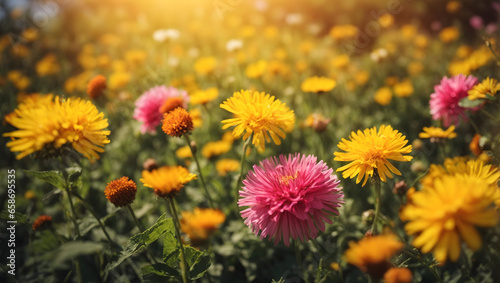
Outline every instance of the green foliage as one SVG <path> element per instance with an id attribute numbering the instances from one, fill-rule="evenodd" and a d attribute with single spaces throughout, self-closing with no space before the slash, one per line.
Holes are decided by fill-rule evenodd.
<path id="1" fill-rule="evenodd" d="M 66 184 L 59 171 L 54 170 L 48 171 L 36 171 L 26 170 L 25 168 L 24 172 L 33 177 L 37 178 L 46 182 L 60 189 L 65 189 L 66 185 Z"/>

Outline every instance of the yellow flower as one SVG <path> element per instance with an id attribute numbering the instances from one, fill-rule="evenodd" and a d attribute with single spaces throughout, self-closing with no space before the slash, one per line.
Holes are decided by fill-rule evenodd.
<path id="1" fill-rule="evenodd" d="M 408 222 L 405 226 L 406 234 L 415 236 L 412 245 L 420 249 L 424 253 L 432 252 L 437 260 L 443 264 L 448 260 L 457 261 L 461 251 L 460 242 L 464 241 L 468 247 L 475 251 L 479 249 L 482 245 L 481 237 L 475 227 L 491 227 L 497 224 L 498 216 L 493 204 L 495 200 L 495 195 L 499 189 L 497 185 L 477 176 L 461 174 L 446 175 L 436 179 L 432 187 L 423 189 L 413 194 L 411 200 L 402 210 L 400 214 L 401 219 Z"/>
<path id="2" fill-rule="evenodd" d="M 175 137 L 179 137 L 192 131 L 194 127 L 192 119 L 189 113 L 182 107 L 178 107 L 173 110 L 169 112 L 164 114 L 162 122 L 162 130 L 170 136 Z"/>
<path id="3" fill-rule="evenodd" d="M 22 35 L 23 39 L 29 42 L 32 42 L 36 40 L 38 36 L 38 32 L 37 29 L 33 28 L 28 28 L 24 30 L 23 29 Z"/>
<path id="4" fill-rule="evenodd" d="M 219 93 L 218 89 L 214 87 L 203 90 L 199 90 L 194 92 L 190 95 L 190 102 L 192 105 L 196 105 L 200 104 L 204 105 L 211 101 L 215 100 L 218 97 Z"/>
<path id="5" fill-rule="evenodd" d="M 424 66 L 421 62 L 417 61 L 413 61 L 415 62 L 410 62 L 407 67 L 407 70 L 410 76 L 416 76 L 423 72 L 423 68 L 424 70 Z"/>
<path id="6" fill-rule="evenodd" d="M 232 159 L 222 159 L 218 161 L 217 161 L 215 167 L 216 165 L 216 169 L 219 174 L 219 175 L 224 176 L 229 172 L 235 172 L 239 170 L 240 168 L 240 163 L 238 160 Z"/>
<path id="7" fill-rule="evenodd" d="M 468 92 L 468 99 L 471 100 L 482 99 L 486 98 L 486 95 L 495 96 L 498 91 L 500 91 L 500 83 L 495 79 L 489 78 L 489 77 L 485 79 L 480 83 L 476 85 L 470 90 Z"/>
<path id="8" fill-rule="evenodd" d="M 384 14 L 378 18 L 378 22 L 382 27 L 386 28 L 391 26 L 394 22 L 394 18 L 390 13 L 386 13 Z"/>
<path id="9" fill-rule="evenodd" d="M 38 75 L 43 77 L 44 76 L 51 75 L 59 73 L 60 69 L 60 65 L 58 64 L 57 59 L 54 54 L 50 53 L 52 54 L 48 54 L 39 61 L 37 62 L 36 66 L 36 70 Z"/>
<path id="10" fill-rule="evenodd" d="M 352 38 L 356 36 L 358 32 L 358 28 L 356 26 L 352 25 L 339 25 L 332 27 L 329 33 L 331 37 L 337 40 L 340 40 Z"/>
<path id="11" fill-rule="evenodd" d="M 449 43 L 458 39 L 459 35 L 460 35 L 458 29 L 455 27 L 447 27 L 440 31 L 439 36 L 442 42 L 445 43 Z"/>
<path id="12" fill-rule="evenodd" d="M 349 247 L 344 254 L 345 260 L 349 263 L 356 266 L 364 272 L 367 273 L 376 280 L 380 279 L 383 275 L 391 266 L 389 259 L 405 245 L 401 242 L 393 235 L 389 234 L 388 235 L 384 235 L 365 237 L 356 243 L 352 242 L 349 243 Z"/>
<path id="13" fill-rule="evenodd" d="M 142 64 L 146 59 L 147 57 L 147 53 L 143 50 L 130 50 L 125 53 L 125 61 L 129 64 L 133 66 L 137 66 Z"/>
<path id="14" fill-rule="evenodd" d="M 245 75 L 249 78 L 253 78 L 253 79 L 261 77 L 266 70 L 267 68 L 267 62 L 264 60 L 260 60 L 255 63 L 250 64 L 246 67 L 245 71 Z"/>
<path id="15" fill-rule="evenodd" d="M 321 93 L 325 92 L 330 91 L 336 86 L 336 84 L 335 80 L 325 77 L 319 77 L 315 76 L 313 77 L 307 78 L 306 80 L 302 82 L 301 86 L 301 90 L 305 92 Z"/>
<path id="16" fill-rule="evenodd" d="M 206 158 L 210 158 L 226 153 L 231 149 L 232 145 L 233 144 L 225 141 L 215 141 L 213 142 L 208 142 L 202 149 L 202 155 Z"/>
<path id="17" fill-rule="evenodd" d="M 331 62 L 333 67 L 338 69 L 342 69 L 346 68 L 349 64 L 350 60 L 349 56 L 345 54 L 341 54 L 341 55 L 335 57 Z"/>
<path id="18" fill-rule="evenodd" d="M 370 77 L 370 73 L 364 70 L 360 70 L 355 73 L 355 80 L 358 85 L 365 85 L 368 81 Z"/>
<path id="19" fill-rule="evenodd" d="M 189 110 L 189 113 L 192 118 L 194 128 L 200 128 L 203 124 L 202 114 L 200 109 L 196 108 Z"/>
<path id="20" fill-rule="evenodd" d="M 392 98 L 392 93 L 390 88 L 388 87 L 381 87 L 375 92 L 374 99 L 377 103 L 383 106 L 387 105 L 391 102 Z"/>
<path id="21" fill-rule="evenodd" d="M 55 97 L 55 103 L 50 95 L 50 99 L 40 99 L 38 104 L 32 104 L 28 103 L 19 105 L 15 112 L 15 116 L 10 116 L 8 122 L 19 129 L 3 135 L 14 139 L 6 144 L 14 152 L 22 152 L 15 158 L 20 159 L 32 153 L 46 149 L 58 149 L 69 142 L 76 151 L 82 154 L 92 162 L 96 159 L 99 159 L 97 152 L 104 152 L 103 146 L 110 142 L 107 137 L 111 132 L 102 130 L 108 126 L 107 119 L 104 119 L 104 114 L 98 112 L 97 108 L 89 101 L 82 100 L 79 98 L 60 101 L 59 97 Z"/>
<path id="22" fill-rule="evenodd" d="M 189 145 L 186 145 L 176 150 L 176 156 L 181 159 L 189 158 L 193 157 L 191 150 Z"/>
<path id="23" fill-rule="evenodd" d="M 443 130 L 442 128 L 432 126 L 430 127 L 425 127 L 423 128 L 423 132 L 419 133 L 419 138 L 428 138 L 433 142 L 439 142 L 443 140 L 444 139 L 450 139 L 455 138 L 458 136 L 457 135 L 454 131 L 456 126 L 452 125 L 447 130 Z"/>
<path id="24" fill-rule="evenodd" d="M 403 37 L 403 38 L 408 39 L 413 39 L 417 33 L 417 28 L 413 25 L 409 24 L 405 24 L 407 25 L 402 26 L 400 31 Z"/>
<path id="25" fill-rule="evenodd" d="M 411 80 L 407 79 L 406 79 L 401 82 L 395 84 L 393 88 L 394 90 L 395 95 L 399 97 L 408 97 L 413 94 L 414 90 Z"/>
<path id="26" fill-rule="evenodd" d="M 178 194 L 181 188 L 183 188 L 185 184 L 191 181 L 196 178 L 196 175 L 191 173 L 185 168 L 181 166 L 164 166 L 157 169 L 153 169 L 151 172 L 146 170 L 142 171 L 142 177 L 140 180 L 145 186 L 154 189 L 155 194 L 161 197 L 173 197 Z"/>
<path id="27" fill-rule="evenodd" d="M 203 245 L 207 241 L 210 236 L 225 220 L 225 216 L 223 212 L 219 210 L 215 209 L 207 208 L 195 208 L 193 212 L 186 211 L 181 213 L 181 218 L 180 223 L 182 232 L 188 235 L 190 241 L 192 245 L 197 246 Z"/>
<path id="28" fill-rule="evenodd" d="M 131 74 L 127 72 L 119 71 L 121 72 L 116 72 L 112 73 L 109 77 L 108 84 L 109 89 L 112 90 L 118 90 L 125 87 L 130 81 L 131 79 Z"/>
<path id="29" fill-rule="evenodd" d="M 347 161 L 351 163 L 337 169 L 337 171 L 345 171 L 342 173 L 344 178 L 353 178 L 357 175 L 356 183 L 358 183 L 365 177 L 362 187 L 366 184 L 368 177 L 372 177 L 376 168 L 376 172 L 382 181 L 386 182 L 386 176 L 392 178 L 391 172 L 398 175 L 402 173 L 387 160 L 406 161 L 410 161 L 414 157 L 402 154 L 411 153 L 412 145 L 407 145 L 406 137 L 390 126 L 382 125 L 377 133 L 376 127 L 362 131 L 352 132 L 350 136 L 350 141 L 343 139 L 338 143 L 338 148 L 347 152 L 334 152 L 335 157 L 334 160 L 339 161 Z"/>
<path id="30" fill-rule="evenodd" d="M 455 13 L 456 12 L 461 8 L 461 3 L 458 1 L 450 1 L 446 4 L 446 8 L 447 12 L 451 13 Z"/>
<path id="31" fill-rule="evenodd" d="M 284 129 L 294 124 L 295 120 L 294 112 L 287 107 L 286 104 L 263 92 L 243 90 L 239 92 L 235 92 L 232 97 L 223 102 L 220 107 L 234 114 L 234 118 L 223 120 L 223 130 L 235 125 L 232 136 L 239 137 L 243 135 L 243 140 L 246 140 L 253 134 L 252 142 L 259 150 L 265 150 L 265 141 L 270 142 L 271 138 L 277 145 L 281 144 L 280 137 L 284 139 L 285 135 Z"/>
<path id="32" fill-rule="evenodd" d="M 207 57 L 202 57 L 196 60 L 194 64 L 194 69 L 198 74 L 202 75 L 206 75 L 213 72 L 215 69 L 217 62 L 215 57 L 211 56 Z"/>

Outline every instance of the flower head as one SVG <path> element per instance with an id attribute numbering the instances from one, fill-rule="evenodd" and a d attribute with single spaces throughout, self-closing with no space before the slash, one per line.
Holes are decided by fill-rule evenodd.
<path id="1" fill-rule="evenodd" d="M 90 81 L 87 86 L 87 94 L 88 94 L 90 98 L 95 99 L 101 96 L 106 88 L 107 87 L 106 82 L 106 77 L 105 77 L 101 75 L 98 75 L 93 78 Z"/>
<path id="2" fill-rule="evenodd" d="M 391 102 L 392 98 L 392 93 L 390 88 L 388 87 L 381 87 L 375 92 L 374 99 L 377 103 L 383 106 L 387 105 Z"/>
<path id="3" fill-rule="evenodd" d="M 486 179 L 473 174 L 457 174 L 453 175 L 446 175 L 435 179 L 432 187 L 425 187 L 420 191 L 413 193 L 410 201 L 401 211 L 400 216 L 402 220 L 408 222 L 405 226 L 406 234 L 415 236 L 412 245 L 420 249 L 424 253 L 432 252 L 437 260 L 443 264 L 448 260 L 457 261 L 461 251 L 461 241 L 465 242 L 473 251 L 478 250 L 482 245 L 481 236 L 475 227 L 493 227 L 498 221 L 498 215 L 493 204 L 495 200 L 495 195 L 499 189 L 496 183 L 492 184 Z"/>
<path id="4" fill-rule="evenodd" d="M 47 215 L 40 215 L 34 222 L 32 226 L 32 228 L 34 231 L 38 231 L 42 230 L 46 228 L 50 225 L 52 221 L 52 217 Z"/>
<path id="5" fill-rule="evenodd" d="M 324 131 L 332 119 L 328 118 L 327 118 L 320 114 L 314 113 L 313 113 L 309 115 L 308 116 L 303 123 L 303 126 L 313 128 L 316 132 L 320 133 Z"/>
<path id="6" fill-rule="evenodd" d="M 178 97 L 182 98 L 183 103 L 182 107 L 187 108 L 187 103 L 189 102 L 189 98 L 186 92 L 173 87 L 157 86 L 146 91 L 135 103 L 136 109 L 135 107 L 133 118 L 143 123 L 141 126 L 141 132 L 144 133 L 148 132 L 151 133 L 156 133 L 156 128 L 161 122 L 163 113 L 160 108 L 164 105 L 168 98 Z"/>
<path id="7" fill-rule="evenodd" d="M 332 171 L 323 161 L 317 162 L 317 158 L 311 155 L 294 154 L 287 157 L 282 155 L 266 159 L 260 163 L 261 166 L 254 165 L 253 170 L 248 173 L 247 177 L 243 182 L 244 186 L 240 192 L 240 199 L 238 203 L 240 207 L 249 207 L 240 212 L 246 223 L 257 236 L 260 232 L 260 239 L 267 237 L 274 238 L 275 245 L 282 240 L 287 247 L 291 237 L 295 240 L 306 241 L 317 237 L 319 230 L 325 231 L 325 223 L 332 223 L 331 217 L 338 214 L 338 208 L 344 203 L 342 189 L 339 185 L 339 181 Z"/>
<path id="8" fill-rule="evenodd" d="M 117 207 L 123 207 L 129 205 L 134 201 L 137 189 L 135 182 L 124 176 L 118 179 L 112 181 L 108 183 L 104 191 L 106 198 Z"/>
<path id="9" fill-rule="evenodd" d="M 333 89 L 336 85 L 336 84 L 335 80 L 325 77 L 319 77 L 315 76 L 309 78 L 302 82 L 301 86 L 301 90 L 305 92 L 320 93 L 328 92 L 329 91 Z"/>
<path id="10" fill-rule="evenodd" d="M 190 95 L 192 105 L 196 105 L 200 104 L 204 105 L 211 101 L 215 100 L 218 97 L 219 93 L 218 89 L 214 87 L 203 90 L 199 90 L 194 92 Z"/>
<path id="11" fill-rule="evenodd" d="M 457 134 L 454 132 L 455 128 L 454 124 L 448 128 L 448 129 L 444 130 L 441 128 L 432 126 L 430 127 L 425 127 L 423 128 L 423 132 L 419 133 L 419 138 L 429 138 L 431 142 L 439 142 L 443 140 L 448 139 L 456 138 Z"/>
<path id="12" fill-rule="evenodd" d="M 191 173 L 185 168 L 181 166 L 164 166 L 157 169 L 150 171 L 144 170 L 142 173 L 142 177 L 140 180 L 146 187 L 153 188 L 156 195 L 160 197 L 172 197 L 178 194 L 181 188 L 187 183 L 194 179 L 196 179 L 196 175 Z"/>
<path id="13" fill-rule="evenodd" d="M 358 268 L 367 273 L 376 280 L 380 279 L 383 275 L 391 266 L 389 259 L 405 245 L 401 242 L 393 235 L 389 234 L 390 235 L 382 235 L 367 237 L 365 237 L 356 243 L 352 242 L 349 243 L 349 247 L 346 251 L 344 255 L 347 262 L 358 267 Z"/>
<path id="14" fill-rule="evenodd" d="M 173 110 L 165 114 L 164 115 L 163 123 L 162 128 L 163 131 L 170 136 L 176 137 L 180 137 L 183 135 L 188 133 L 194 129 L 193 121 L 189 113 L 182 107 L 178 107 Z"/>
<path id="15" fill-rule="evenodd" d="M 233 143 L 221 140 L 219 141 L 215 141 L 206 143 L 203 147 L 201 151 L 203 157 L 207 158 L 211 158 L 228 152 L 232 147 L 232 144 Z"/>
<path id="16" fill-rule="evenodd" d="M 286 138 L 283 129 L 288 127 L 294 124 L 295 120 L 294 112 L 288 108 L 285 104 L 271 96 L 262 92 L 253 92 L 246 90 L 234 93 L 232 97 L 222 103 L 220 107 L 234 114 L 234 118 L 221 121 L 224 129 L 234 126 L 233 135 L 237 138 L 245 133 L 242 140 L 248 139 L 253 133 L 252 143 L 261 150 L 265 149 L 265 141 L 270 142 L 271 138 L 277 145 L 281 144 L 280 138 Z"/>
<path id="17" fill-rule="evenodd" d="M 468 92 L 468 96 L 469 100 L 483 99 L 487 97 L 486 95 L 495 96 L 498 91 L 500 91 L 500 83 L 495 79 L 489 78 L 489 77 L 485 79 L 480 83 L 476 85 L 470 90 Z"/>
<path id="18" fill-rule="evenodd" d="M 439 85 L 434 86 L 434 93 L 431 94 L 430 99 L 430 113 L 434 120 L 442 120 L 445 127 L 447 127 L 453 124 L 457 125 L 462 120 L 466 121 L 468 116 L 464 113 L 466 109 L 460 106 L 459 103 L 461 99 L 468 96 L 468 92 L 477 82 L 477 78 L 471 76 L 457 75 L 451 78 L 444 77 Z"/>
<path id="19" fill-rule="evenodd" d="M 216 165 L 216 169 L 219 174 L 219 175 L 224 176 L 229 172 L 233 172 L 238 171 L 240 167 L 240 163 L 238 160 L 232 159 L 222 159 L 218 161 L 217 161 L 215 167 Z"/>
<path id="20" fill-rule="evenodd" d="M 61 102 L 59 97 L 55 97 L 55 101 L 52 100 L 51 94 L 48 98 L 40 98 L 37 103 L 32 103 L 20 104 L 12 116 L 8 117 L 7 122 L 18 128 L 18 130 L 3 134 L 14 139 L 6 144 L 14 152 L 22 152 L 15 158 L 20 159 L 32 153 L 46 149 L 59 149 L 64 145 L 69 144 L 77 151 L 82 154 L 92 162 L 99 158 L 98 152 L 104 152 L 103 146 L 110 142 L 107 137 L 111 132 L 104 130 L 108 125 L 107 119 L 104 119 L 104 114 L 99 112 L 95 106 L 89 101 L 82 100 L 79 98 L 73 99 L 69 98 Z"/>
<path id="21" fill-rule="evenodd" d="M 390 268 L 384 275 L 384 281 L 387 283 L 412 283 L 413 281 L 413 276 L 411 270 L 407 268 L 397 268 L 393 267 L 395 268 Z"/>
<path id="22" fill-rule="evenodd" d="M 225 216 L 223 212 L 219 210 L 215 209 L 207 208 L 195 208 L 193 212 L 182 212 L 181 215 L 182 217 L 180 221 L 181 228 L 182 232 L 187 234 L 191 243 L 196 246 L 199 246 L 205 243 L 213 232 L 217 229 L 219 225 L 225 221 Z"/>
<path id="23" fill-rule="evenodd" d="M 356 183 L 358 183 L 365 177 L 362 187 L 366 184 L 368 177 L 372 177 L 376 171 L 381 180 L 385 182 L 387 177 L 392 178 L 391 172 L 397 175 L 401 175 L 400 171 L 387 160 L 406 161 L 410 161 L 414 157 L 402 154 L 411 153 L 412 145 L 407 145 L 406 137 L 390 126 L 382 125 L 378 131 L 375 127 L 363 131 L 351 132 L 350 141 L 343 139 L 338 143 L 338 148 L 347 152 L 334 152 L 335 157 L 334 160 L 339 161 L 347 161 L 351 163 L 337 169 L 337 171 L 343 171 L 343 178 L 353 178 L 357 175 Z"/>

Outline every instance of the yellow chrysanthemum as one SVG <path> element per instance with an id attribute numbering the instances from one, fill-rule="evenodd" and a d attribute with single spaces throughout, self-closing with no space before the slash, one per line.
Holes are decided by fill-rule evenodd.
<path id="1" fill-rule="evenodd" d="M 365 237 L 356 243 L 352 242 L 349 243 L 349 247 L 344 254 L 345 260 L 349 263 L 356 266 L 364 272 L 368 273 L 373 279 L 380 279 L 383 275 L 391 266 L 389 259 L 404 246 L 402 242 L 398 241 L 394 235 L 389 234 L 387 235 L 382 235 L 367 237 Z"/>
<path id="2" fill-rule="evenodd" d="M 358 33 L 358 29 L 356 26 L 352 25 L 339 25 L 332 27 L 329 33 L 331 37 L 337 40 L 342 40 L 351 38 L 355 37 Z"/>
<path id="3" fill-rule="evenodd" d="M 239 170 L 240 168 L 240 163 L 238 160 L 232 159 L 222 159 L 218 161 L 217 161 L 215 167 L 216 165 L 216 169 L 219 174 L 219 175 L 224 176 L 229 172 L 235 172 Z"/>
<path id="4" fill-rule="evenodd" d="M 176 156 L 181 159 L 189 158 L 193 157 L 190 146 L 188 145 L 186 145 L 176 150 Z"/>
<path id="5" fill-rule="evenodd" d="M 262 76 L 266 70 L 268 65 L 266 61 L 264 60 L 260 60 L 256 62 L 248 65 L 245 70 L 245 75 L 249 78 L 258 78 Z"/>
<path id="6" fill-rule="evenodd" d="M 216 58 L 212 56 L 207 56 L 209 57 L 202 57 L 196 60 L 194 64 L 194 69 L 198 74 L 202 75 L 206 75 L 212 73 L 215 69 L 217 62 Z"/>
<path id="7" fill-rule="evenodd" d="M 104 114 L 98 112 L 97 108 L 89 101 L 82 100 L 79 98 L 60 101 L 59 96 L 52 101 L 52 95 L 38 99 L 38 103 L 32 103 L 28 101 L 19 105 L 13 115 L 9 115 L 7 122 L 19 129 L 3 135 L 14 139 L 6 144 L 14 152 L 22 152 L 16 156 L 18 160 L 32 153 L 45 149 L 58 149 L 69 142 L 74 149 L 82 154 L 92 162 L 96 159 L 99 159 L 97 152 L 104 152 L 103 146 L 110 142 L 107 137 L 111 132 L 103 130 L 108 126 L 107 119 L 104 119 Z"/>
<path id="8" fill-rule="evenodd" d="M 191 173 L 185 168 L 181 166 L 164 166 L 157 169 L 150 171 L 144 170 L 142 173 L 142 177 L 140 180 L 146 187 L 153 188 L 156 195 L 160 197 L 172 197 L 176 195 L 184 185 L 194 179 L 196 179 L 196 175 Z"/>
<path id="9" fill-rule="evenodd" d="M 209 103 L 208 102 L 215 100 L 218 97 L 219 93 L 218 89 L 214 87 L 203 90 L 199 90 L 194 92 L 190 95 L 190 103 L 193 105 L 203 104 L 202 105 Z"/>
<path id="10" fill-rule="evenodd" d="M 392 93 L 390 88 L 388 87 L 381 87 L 375 92 L 374 99 L 377 103 L 383 106 L 387 105 L 391 102 L 392 98 Z"/>
<path id="11" fill-rule="evenodd" d="M 221 224 L 225 221 L 225 216 L 223 212 L 219 210 L 215 209 L 207 208 L 195 208 L 193 212 L 182 212 L 181 215 L 182 217 L 180 221 L 181 229 L 189 237 L 191 244 L 197 246 L 201 245 L 207 241 L 210 236 L 218 227 Z"/>
<path id="12" fill-rule="evenodd" d="M 325 77 L 319 77 L 315 76 L 307 79 L 301 84 L 301 90 L 305 92 L 320 93 L 326 92 L 332 90 L 336 85 L 336 84 L 335 80 Z"/>
<path id="13" fill-rule="evenodd" d="M 252 142 L 258 149 L 265 150 L 265 141 L 270 142 L 271 138 L 277 145 L 281 144 L 280 137 L 284 139 L 285 135 L 284 129 L 294 124 L 295 120 L 294 112 L 287 107 L 286 104 L 272 96 L 263 92 L 243 90 L 234 93 L 232 97 L 223 102 L 220 107 L 234 114 L 235 118 L 223 120 L 223 130 L 232 126 L 236 126 L 233 131 L 233 136 L 238 137 L 243 136 L 243 140 L 247 139 L 253 134 Z"/>
<path id="14" fill-rule="evenodd" d="M 395 95 L 399 97 L 408 97 L 412 95 L 414 91 L 414 89 L 411 80 L 407 79 L 404 80 L 395 84 L 393 88 Z"/>
<path id="15" fill-rule="evenodd" d="M 334 152 L 335 157 L 334 160 L 339 161 L 347 161 L 351 163 L 337 169 L 337 171 L 345 171 L 342 173 L 344 178 L 353 178 L 357 175 L 356 183 L 358 183 L 365 177 L 362 187 L 365 185 L 369 177 L 373 176 L 376 168 L 377 173 L 381 180 L 385 182 L 387 177 L 392 178 L 391 172 L 398 175 L 401 175 L 400 171 L 387 160 L 406 161 L 410 161 L 414 157 L 402 154 L 411 153 L 412 145 L 407 145 L 406 137 L 390 126 L 382 125 L 377 133 L 376 127 L 362 131 L 352 132 L 350 136 L 350 140 L 343 139 L 338 143 L 338 148 L 347 152 Z"/>
<path id="16" fill-rule="evenodd" d="M 405 229 L 408 235 L 416 235 L 412 245 L 420 249 L 425 253 L 432 252 L 437 260 L 442 263 L 448 260 L 457 261 L 461 251 L 460 242 L 464 241 L 471 250 L 478 250 L 482 245 L 481 237 L 475 227 L 490 227 L 496 225 L 498 216 L 493 204 L 495 200 L 495 195 L 499 189 L 497 185 L 477 176 L 461 174 L 446 175 L 436 179 L 432 188 L 425 188 L 413 194 L 410 201 L 402 210 L 400 214 L 401 220 L 410 222 L 405 225 Z"/>
<path id="17" fill-rule="evenodd" d="M 439 37 L 443 43 L 449 43 L 456 40 L 460 35 L 459 30 L 455 27 L 449 27 L 442 29 L 439 34 Z"/>
<path id="18" fill-rule="evenodd" d="M 230 150 L 232 146 L 231 142 L 224 141 L 220 140 L 222 141 L 217 141 L 209 142 L 203 146 L 202 150 L 201 152 L 203 157 L 207 158 L 211 158 L 215 156 L 218 156 L 222 154 L 226 153 Z"/>
<path id="19" fill-rule="evenodd" d="M 75 150 L 82 154 L 92 162 L 95 159 L 99 159 L 97 152 L 104 152 L 103 146 L 111 141 L 106 137 L 111 133 L 104 130 L 108 125 L 108 121 L 104 117 L 104 113 L 99 113 L 98 109 L 90 101 L 86 101 L 79 98 L 73 99 L 70 98 L 62 102 L 60 102 L 57 96 L 55 102 L 58 107 L 59 112 L 60 126 L 58 139 L 55 142 L 56 147 L 59 147 L 66 143 L 70 143 Z"/>
<path id="20" fill-rule="evenodd" d="M 486 98 L 486 95 L 495 96 L 498 91 L 500 91 L 500 83 L 495 79 L 489 78 L 489 77 L 485 79 L 480 83 L 476 85 L 470 90 L 468 92 L 468 99 L 471 100 L 482 99 Z"/>
<path id="21" fill-rule="evenodd" d="M 453 125 L 448 128 L 449 129 L 443 130 L 442 128 L 438 127 L 430 126 L 432 127 L 425 127 L 423 128 L 423 132 L 419 133 L 419 138 L 428 138 L 433 142 L 438 142 L 444 139 L 448 139 L 457 138 L 457 134 L 453 131 L 455 130 L 455 126 Z"/>

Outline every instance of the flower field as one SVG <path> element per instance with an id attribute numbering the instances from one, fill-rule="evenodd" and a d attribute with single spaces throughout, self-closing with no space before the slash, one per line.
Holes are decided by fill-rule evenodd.
<path id="1" fill-rule="evenodd" d="M 1 180 L 0 282 L 493 282 L 500 282 L 500 170 L 500 82 L 499 1 L 354 0 L 350 1 L 218 0 L 107 0 L 14 0 L 0 2 L 0 99 L 2 139 Z"/>

